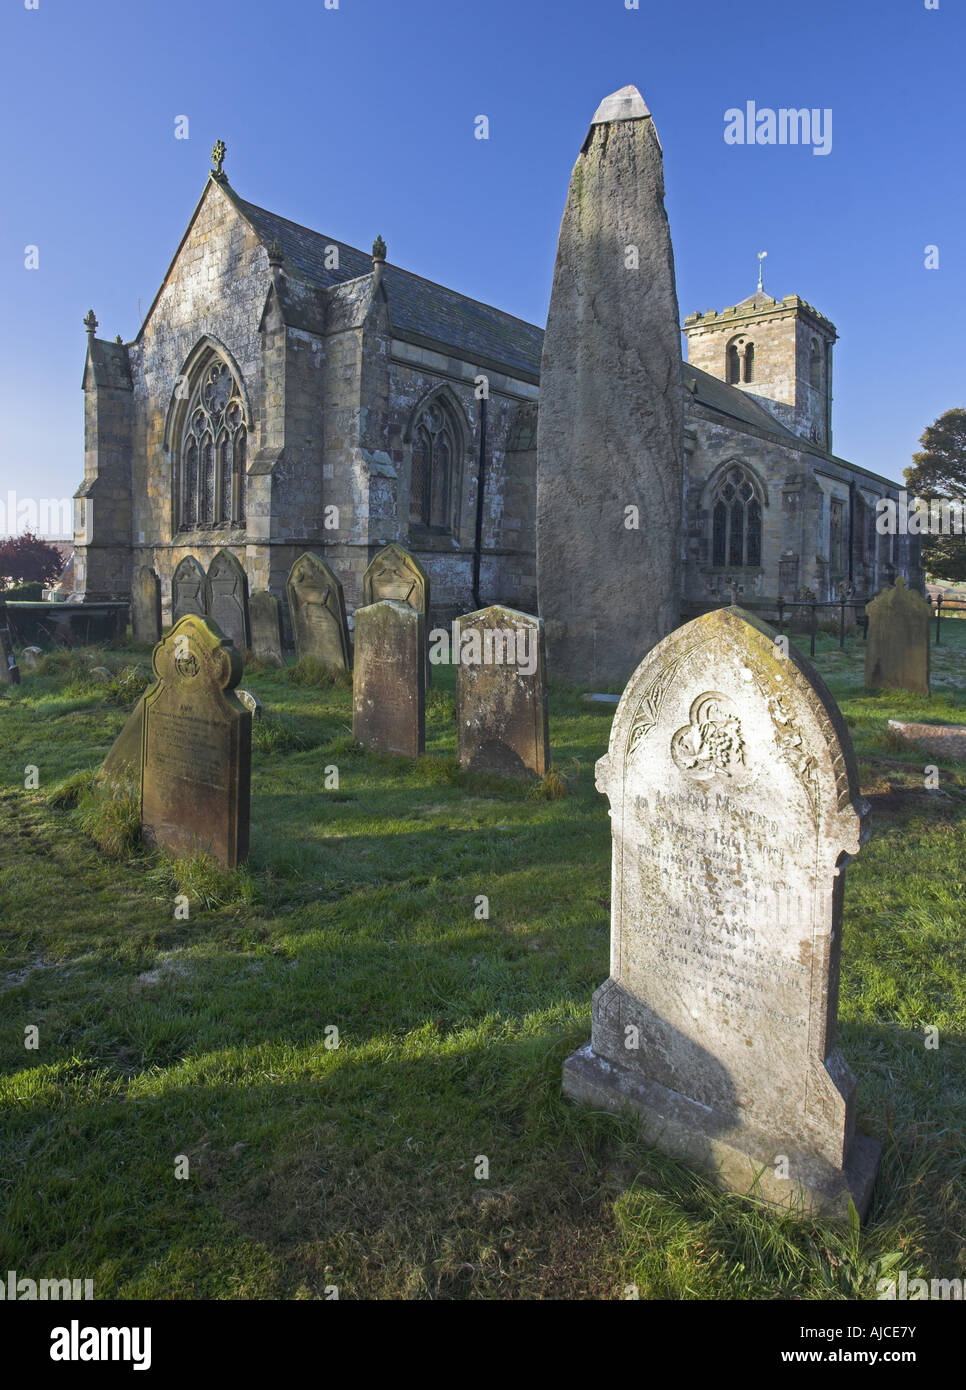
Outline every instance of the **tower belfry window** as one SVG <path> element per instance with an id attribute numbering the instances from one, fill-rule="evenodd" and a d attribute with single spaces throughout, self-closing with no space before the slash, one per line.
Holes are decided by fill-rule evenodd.
<path id="1" fill-rule="evenodd" d="M 755 351 L 753 342 L 749 342 L 745 347 L 744 354 L 744 366 L 743 379 L 746 384 L 751 383 L 754 379 L 754 359 Z"/>

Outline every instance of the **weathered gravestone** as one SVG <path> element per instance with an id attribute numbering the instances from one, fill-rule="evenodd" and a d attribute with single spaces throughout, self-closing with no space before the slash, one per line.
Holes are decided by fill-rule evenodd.
<path id="1" fill-rule="evenodd" d="M 41 648 L 33 645 L 22 648 L 21 657 L 21 663 L 24 669 L 29 671 L 36 670 L 39 666 L 44 654 Z"/>
<path id="2" fill-rule="evenodd" d="M 134 641 L 154 645 L 160 640 L 162 628 L 161 593 L 159 577 L 150 566 L 137 566 L 134 571 L 132 582 L 131 609 L 132 619 L 132 634 Z"/>
<path id="3" fill-rule="evenodd" d="M 541 368 L 537 450 L 536 531 L 538 610 L 545 623 L 549 663 L 554 674 L 582 684 L 623 684 L 644 652 L 678 624 L 680 607 L 680 523 L 683 487 L 683 404 L 679 318 L 670 234 L 665 210 L 662 150 L 654 122 L 639 91 L 631 85 L 605 99 L 596 112 L 575 165 L 560 229 Z"/>
<path id="4" fill-rule="evenodd" d="M 297 660 L 313 659 L 332 671 L 347 671 L 351 666 L 347 619 L 342 585 L 328 565 L 316 554 L 308 551 L 296 561 L 289 574 L 286 585 Z"/>
<path id="5" fill-rule="evenodd" d="M 865 685 L 871 688 L 904 689 L 927 696 L 930 692 L 929 676 L 930 672 L 929 626 L 931 613 L 930 605 L 917 591 L 907 589 L 905 579 L 901 576 L 896 579 L 894 588 L 883 590 L 867 605 L 868 629 L 865 657 Z"/>
<path id="6" fill-rule="evenodd" d="M 474 770 L 515 777 L 542 776 L 549 768 L 549 736 L 542 622 L 538 618 L 498 605 L 459 618 L 457 625 L 457 713 L 459 761 Z"/>
<path id="7" fill-rule="evenodd" d="M 231 552 L 221 549 L 213 557 L 207 573 L 208 609 L 207 615 L 234 644 L 243 655 L 251 646 L 247 578 L 244 568 Z"/>
<path id="8" fill-rule="evenodd" d="M 20 673 L 14 652 L 11 636 L 7 621 L 5 605 L 0 601 L 0 683 L 11 684 L 20 684 Z"/>
<path id="9" fill-rule="evenodd" d="M 233 693 L 243 671 L 240 651 L 210 621 L 191 615 L 179 621 L 155 649 L 153 660 L 158 683 L 144 695 L 141 791 L 142 829 L 145 839 L 175 854 L 203 851 L 231 868 L 248 853 L 252 715 Z"/>
<path id="10" fill-rule="evenodd" d="M 280 607 L 278 599 L 266 589 L 253 592 L 250 602 L 251 643 L 254 653 L 261 661 L 281 667 L 284 663 L 281 632 Z"/>
<path id="11" fill-rule="evenodd" d="M 842 717 L 822 680 L 794 650 L 784 659 L 771 629 L 736 608 L 714 611 L 677 630 L 651 651 L 631 678 L 615 715 L 608 754 L 597 763 L 597 785 L 610 799 L 613 838 L 611 976 L 593 998 L 591 1041 L 564 1064 L 564 1090 L 570 1097 L 613 1110 L 628 1106 L 641 1117 L 649 1141 L 709 1171 L 723 1186 L 792 1208 L 846 1214 L 850 1197 L 861 1214 L 868 1207 L 880 1145 L 855 1132 L 855 1080 L 836 1043 L 845 864 L 858 850 L 866 804 L 860 799 L 853 748 Z"/>
<path id="12" fill-rule="evenodd" d="M 396 543 L 390 543 L 375 555 L 363 575 L 363 605 L 370 605 L 383 600 L 391 600 L 406 603 L 423 614 L 425 622 L 429 622 L 430 586 L 429 575 L 416 557 Z M 431 669 L 427 651 L 425 680 L 427 689 L 431 683 Z"/>
<path id="13" fill-rule="evenodd" d="M 203 568 L 194 556 L 186 556 L 178 564 L 172 577 L 172 624 L 176 624 L 181 618 L 191 614 L 204 617 L 208 611 L 208 593 L 206 576 Z"/>
<path id="14" fill-rule="evenodd" d="M 353 683 L 353 737 L 369 750 L 415 757 L 425 751 L 425 652 L 423 615 L 409 605 L 391 600 L 385 600 L 355 610 L 355 653 Z"/>

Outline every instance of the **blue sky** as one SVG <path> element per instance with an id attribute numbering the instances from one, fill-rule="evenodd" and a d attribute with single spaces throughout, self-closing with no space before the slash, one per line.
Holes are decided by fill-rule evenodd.
<path id="1" fill-rule="evenodd" d="M 711 0 L 641 0 L 637 11 L 620 0 L 341 0 L 333 10 L 322 0 L 35 0 L 2 2 L 0 22 L 3 196 L 0 214 L 0 284 L 6 331 L 0 334 L 0 498 L 70 496 L 83 476 L 83 315 L 93 305 L 104 337 L 134 337 L 205 183 L 213 140 L 227 141 L 226 173 L 243 197 L 344 241 L 367 248 L 381 232 L 392 261 L 537 323 L 546 321 L 557 233 L 572 164 L 600 97 L 630 82 L 643 91 L 662 139 L 681 313 L 732 304 L 754 290 L 758 250 L 767 249 L 765 288 L 776 295 L 799 293 L 836 323 L 834 441 L 836 453 L 898 479 L 927 423 L 966 400 L 959 314 L 966 299 L 963 62 L 966 26 L 957 0 L 821 0 L 744 5 Z M 804 147 L 728 146 L 723 139 L 726 109 L 755 105 L 832 109 L 832 150 L 825 158 Z M 475 117 L 489 117 L 490 140 L 474 139 Z M 175 140 L 176 117 L 189 117 L 189 140 Z M 939 246 L 939 269 L 923 267 L 928 245 Z M 28 244 L 39 248 L 39 269 L 23 267 Z"/>

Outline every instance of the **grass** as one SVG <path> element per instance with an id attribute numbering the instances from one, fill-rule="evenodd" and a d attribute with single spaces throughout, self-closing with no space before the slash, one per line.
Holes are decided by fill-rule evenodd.
<path id="1" fill-rule="evenodd" d="M 889 717 L 966 723 L 966 625 L 945 624 L 932 699 L 862 690 L 862 640 L 819 638 L 817 660 L 852 727 L 875 834 L 848 872 L 840 1020 L 842 1047 L 859 1076 L 859 1124 L 885 1144 L 873 1209 L 862 1233 L 783 1215 L 723 1192 L 641 1143 L 630 1121 L 577 1108 L 561 1098 L 560 1063 L 589 1036 L 590 996 L 608 972 L 610 831 L 605 800 L 593 788 L 594 763 L 604 750 L 614 708 L 587 706 L 573 689 L 551 692 L 552 773 L 531 787 L 470 774 L 456 763 L 453 672 L 437 669 L 427 708 L 427 757 L 417 762 L 364 754 L 351 740 L 351 689 L 307 671 L 246 670 L 244 682 L 266 705 L 254 735 L 251 862 L 230 874 L 201 857 L 175 863 L 139 845 L 128 797 L 106 807 L 90 797 L 91 778 L 127 715 L 111 686 L 81 679 L 93 664 L 148 679 L 148 654 L 135 647 L 49 659 L 19 687 L 0 687 L 0 1125 L 0 1266 L 30 1277 L 93 1277 L 97 1296 L 131 1298 L 317 1298 L 336 1285 L 342 1298 L 622 1298 L 633 1287 L 642 1298 L 874 1298 L 877 1276 L 903 1267 L 911 1277 L 961 1277 L 966 1263 L 966 765 L 944 765 L 938 792 L 925 789 L 922 756 L 888 737 Z M 39 1029 L 39 1048 L 24 1049 L 29 1027 Z"/>

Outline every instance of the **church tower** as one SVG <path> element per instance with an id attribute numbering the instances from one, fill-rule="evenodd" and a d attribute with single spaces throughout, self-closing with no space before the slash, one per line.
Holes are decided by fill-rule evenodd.
<path id="1" fill-rule="evenodd" d="M 799 296 L 791 294 L 778 301 L 760 290 L 736 306 L 689 315 L 684 324 L 690 364 L 752 396 L 781 423 L 801 437 L 831 453 L 831 411 L 832 349 L 838 335 L 833 324 Z"/>

